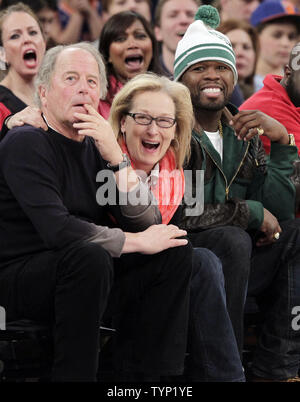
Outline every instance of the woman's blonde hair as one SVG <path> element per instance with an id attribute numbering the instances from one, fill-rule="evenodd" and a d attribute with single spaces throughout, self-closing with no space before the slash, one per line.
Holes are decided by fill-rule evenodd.
<path id="1" fill-rule="evenodd" d="M 118 140 L 122 137 L 121 126 L 121 120 L 131 109 L 134 98 L 137 94 L 148 91 L 153 92 L 163 92 L 170 96 L 174 103 L 175 107 L 176 130 L 174 140 L 170 143 L 175 155 L 177 168 L 181 168 L 185 160 L 189 160 L 190 152 L 191 133 L 193 128 L 194 120 L 193 109 L 189 90 L 183 84 L 172 81 L 163 76 L 159 76 L 153 73 L 145 73 L 138 75 L 125 84 L 123 88 L 118 92 L 114 99 L 111 107 L 109 120 L 116 135 Z"/>

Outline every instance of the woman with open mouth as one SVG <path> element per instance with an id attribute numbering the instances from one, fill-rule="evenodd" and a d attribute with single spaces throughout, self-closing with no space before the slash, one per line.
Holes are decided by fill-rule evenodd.
<path id="1" fill-rule="evenodd" d="M 128 80 L 141 73 L 149 71 L 157 73 L 162 73 L 158 57 L 158 45 L 150 25 L 143 16 L 133 11 L 126 11 L 113 15 L 105 24 L 100 35 L 99 46 L 99 50 L 104 58 L 107 69 L 107 76 L 109 84 L 108 90 L 108 94 L 105 100 L 100 100 L 98 112 L 105 118 L 108 118 L 112 101 L 115 95 Z"/>
<path id="2" fill-rule="evenodd" d="M 188 180 L 186 184 L 183 169 L 185 159 L 189 158 L 192 127 L 194 123 L 190 93 L 183 84 L 172 81 L 165 77 L 148 73 L 139 75 L 128 81 L 113 99 L 109 121 L 123 151 L 129 158 L 141 180 L 148 184 L 160 211 L 163 224 L 178 224 L 181 213 L 181 201 L 188 190 Z M 188 340 L 188 350 L 189 356 L 186 360 L 184 376 L 186 382 L 218 381 L 243 382 L 245 378 L 231 322 L 227 310 L 222 267 L 218 258 L 209 250 L 202 248 L 194 248 L 191 285 Z M 116 329 L 122 319 L 117 304 L 111 312 Z M 211 319 L 215 312 L 218 314 L 218 319 Z"/>
<path id="3" fill-rule="evenodd" d="M 0 14 L 0 44 L 4 50 L 7 72 L 4 78 L 0 83 L 0 128 L 1 130 L 5 118 L 11 114 L 21 111 L 27 106 L 34 106 L 34 94 L 35 90 L 34 85 L 34 79 L 37 73 L 46 49 L 46 45 L 38 19 L 29 7 L 21 3 L 18 3 L 3 10 Z"/>

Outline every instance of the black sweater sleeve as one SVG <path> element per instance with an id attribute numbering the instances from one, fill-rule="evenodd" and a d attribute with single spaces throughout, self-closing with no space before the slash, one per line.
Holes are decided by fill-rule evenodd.
<path id="1" fill-rule="evenodd" d="M 124 233 L 119 229 L 112 229 L 85 221 L 71 214 L 64 203 L 59 184 L 59 166 L 55 150 L 48 141 L 47 136 L 42 130 L 32 128 L 28 126 L 24 128 L 23 132 L 12 130 L 8 136 L 1 142 L 0 153 L 0 188 L 2 192 L 0 206 L 2 215 L 6 213 L 7 224 L 13 220 L 14 214 L 19 216 L 18 226 L 22 233 L 28 233 L 34 242 L 34 229 L 46 247 L 50 249 L 63 247 L 71 243 L 101 236 L 104 241 L 104 247 L 114 256 L 119 255 L 124 244 Z M 80 188 L 76 189 L 80 195 Z"/>

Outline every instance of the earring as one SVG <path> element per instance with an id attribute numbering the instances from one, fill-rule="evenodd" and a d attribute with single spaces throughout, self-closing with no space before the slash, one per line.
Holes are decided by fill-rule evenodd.
<path id="1" fill-rule="evenodd" d="M 124 143 L 126 143 L 126 132 L 121 130 L 122 140 L 123 138 Z"/>

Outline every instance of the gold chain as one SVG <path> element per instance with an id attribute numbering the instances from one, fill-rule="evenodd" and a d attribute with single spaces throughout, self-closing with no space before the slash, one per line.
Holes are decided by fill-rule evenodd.
<path id="1" fill-rule="evenodd" d="M 223 130 L 221 121 L 220 119 L 218 123 L 219 129 L 219 133 L 222 139 L 223 137 Z"/>

